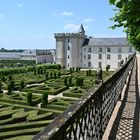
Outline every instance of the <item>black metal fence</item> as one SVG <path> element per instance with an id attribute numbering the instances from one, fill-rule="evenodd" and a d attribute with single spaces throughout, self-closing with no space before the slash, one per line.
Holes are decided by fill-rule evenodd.
<path id="1" fill-rule="evenodd" d="M 122 66 L 118 71 L 117 70 L 113 76 L 112 76 L 96 89 L 96 88 L 91 89 L 89 92 L 74 104 L 62 114 L 57 118 L 42 131 L 36 135 L 33 139 L 34 140 L 101 140 L 105 130 L 113 111 L 116 104 L 119 99 L 126 80 L 129 72 L 132 68 L 134 64 L 135 59 L 135 55 L 134 55 L 124 64 Z"/>

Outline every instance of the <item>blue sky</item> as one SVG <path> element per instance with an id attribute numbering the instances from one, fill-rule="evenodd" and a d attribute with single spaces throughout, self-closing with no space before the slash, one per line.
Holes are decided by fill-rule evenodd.
<path id="1" fill-rule="evenodd" d="M 119 29 L 113 30 L 107 28 L 114 23 L 109 20 L 114 14 L 113 7 L 109 5 L 108 0 L 69 0 L 71 1 L 65 0 L 0 0 L 0 48 L 5 47 L 3 48 L 10 49 L 50 49 L 55 48 L 55 44 L 54 33 L 71 32 L 77 32 L 81 23 L 82 23 L 85 29 L 88 36 L 101 37 L 120 37 L 125 36 L 123 29 Z"/>

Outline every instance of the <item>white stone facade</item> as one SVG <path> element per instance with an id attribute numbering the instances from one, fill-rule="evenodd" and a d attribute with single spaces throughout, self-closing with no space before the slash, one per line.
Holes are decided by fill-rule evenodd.
<path id="1" fill-rule="evenodd" d="M 78 33 L 61 33 L 55 34 L 56 42 L 56 63 L 60 64 L 66 68 L 68 69 L 71 67 L 77 67 L 86 68 L 97 69 L 100 65 L 104 70 L 108 64 L 110 68 L 111 69 L 116 69 L 119 67 L 120 63 L 121 60 L 125 60 L 136 51 L 132 48 L 131 48 L 126 39 L 127 38 L 98 38 L 86 37 L 84 29 L 82 24 Z"/>
<path id="2" fill-rule="evenodd" d="M 20 58 L 21 56 L 21 60 L 35 60 L 36 62 L 36 64 L 45 63 L 54 63 L 54 55 L 51 54 L 53 53 L 49 50 L 26 50 L 21 54 Z"/>

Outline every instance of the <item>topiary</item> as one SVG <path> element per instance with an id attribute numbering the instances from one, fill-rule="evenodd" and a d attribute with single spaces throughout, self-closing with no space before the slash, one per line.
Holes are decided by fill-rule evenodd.
<path id="1" fill-rule="evenodd" d="M 19 89 L 20 91 L 24 88 L 25 84 L 24 86 L 24 82 L 25 81 L 21 80 Z"/>
<path id="2" fill-rule="evenodd" d="M 42 96 L 42 105 L 41 106 L 43 107 L 47 105 L 48 103 L 48 94 L 47 93 L 43 93 Z"/>
<path id="3" fill-rule="evenodd" d="M 32 105 L 32 94 L 33 93 L 29 92 L 27 94 L 27 103 L 30 105 Z"/>
<path id="4" fill-rule="evenodd" d="M 64 85 L 67 85 L 67 77 L 65 77 L 64 80 Z"/>

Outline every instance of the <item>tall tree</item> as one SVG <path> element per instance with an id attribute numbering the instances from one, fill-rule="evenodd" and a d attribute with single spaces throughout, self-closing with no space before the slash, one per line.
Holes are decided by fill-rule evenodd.
<path id="1" fill-rule="evenodd" d="M 112 20 L 115 21 L 115 25 L 111 27 L 113 28 L 113 29 L 117 27 L 124 27 L 124 31 L 126 32 L 128 39 L 133 46 L 134 47 L 138 50 L 140 51 L 140 0 L 109 0 L 110 4 L 115 5 L 116 7 L 115 12 L 116 10 L 116 13 L 114 17 L 113 16 Z"/>

